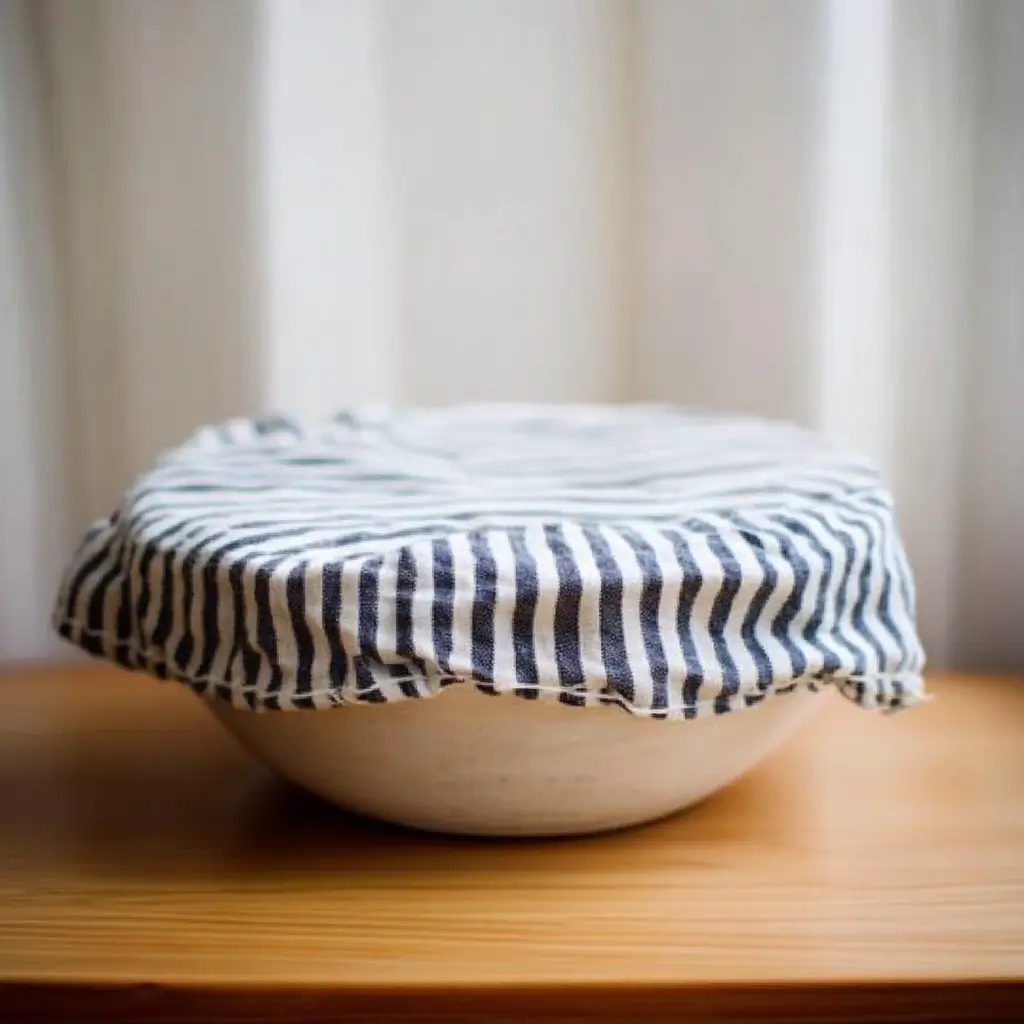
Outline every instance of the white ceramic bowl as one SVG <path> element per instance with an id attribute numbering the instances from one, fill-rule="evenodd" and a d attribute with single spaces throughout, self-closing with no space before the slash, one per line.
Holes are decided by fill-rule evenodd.
<path id="1" fill-rule="evenodd" d="M 656 819 L 692 804 L 741 776 L 788 736 L 820 705 L 822 695 L 803 690 L 771 698 L 746 711 L 688 721 L 651 721 L 608 707 L 577 708 L 507 696 L 489 696 L 462 685 L 450 687 L 433 698 L 314 712 L 253 713 L 212 701 L 213 712 L 250 752 L 294 782 L 344 808 L 384 820 L 431 831 L 512 836 L 575 834 L 613 829 Z"/>

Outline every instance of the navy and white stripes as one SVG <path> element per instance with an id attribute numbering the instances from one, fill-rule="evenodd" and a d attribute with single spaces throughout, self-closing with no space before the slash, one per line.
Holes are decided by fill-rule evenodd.
<path id="1" fill-rule="evenodd" d="M 921 700 L 923 656 L 914 630 L 913 588 L 888 495 L 871 465 L 793 427 L 749 419 L 719 419 L 650 406 L 499 406 L 400 411 L 372 408 L 348 411 L 329 423 L 307 426 L 280 417 L 208 427 L 135 483 L 117 512 L 88 530 L 65 577 L 54 612 L 58 632 L 86 650 L 251 709 L 299 709 L 427 697 L 450 683 L 471 682 L 482 690 L 581 705 L 604 703 L 650 717 L 679 718 L 738 710 L 790 689 L 834 684 L 863 706 L 898 708 Z"/>

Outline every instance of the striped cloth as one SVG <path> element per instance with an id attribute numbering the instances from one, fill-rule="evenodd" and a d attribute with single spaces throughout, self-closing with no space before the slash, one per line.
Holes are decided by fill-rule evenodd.
<path id="1" fill-rule="evenodd" d="M 316 426 L 278 417 L 235 421 L 203 430 L 136 482 L 117 511 L 88 530 L 66 574 L 56 603 L 55 624 L 62 636 L 90 652 L 251 709 L 318 709 L 431 696 L 450 683 L 472 683 L 482 691 L 556 700 L 571 705 L 613 704 L 644 717 L 679 718 L 736 711 L 795 688 L 833 684 L 863 707 L 901 708 L 921 700 L 923 655 L 914 628 L 914 593 L 888 494 L 871 464 L 795 427 L 757 420 L 699 416 L 659 406 L 478 406 L 428 410 L 355 409 Z"/>

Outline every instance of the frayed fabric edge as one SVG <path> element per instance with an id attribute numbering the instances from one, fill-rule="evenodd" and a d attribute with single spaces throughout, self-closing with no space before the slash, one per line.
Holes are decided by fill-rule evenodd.
<path id="1" fill-rule="evenodd" d="M 386 698 L 377 689 L 367 694 L 348 687 L 312 687 L 299 693 L 286 690 L 260 694 L 255 686 L 242 686 L 229 680 L 186 675 L 165 660 L 130 644 L 118 643 L 102 632 L 55 617 L 54 626 L 63 638 L 92 656 L 150 676 L 160 681 L 172 681 L 189 687 L 203 699 L 224 701 L 239 709 L 260 713 L 329 710 L 341 707 L 372 706 L 434 697 L 452 685 L 470 685 L 488 696 L 506 695 L 561 704 L 568 707 L 615 707 L 637 717 L 659 720 L 694 720 L 739 713 L 756 707 L 770 699 L 800 690 L 820 691 L 830 687 L 838 690 L 842 696 L 863 709 L 892 713 L 912 708 L 933 699 L 925 690 L 923 675 L 914 672 L 868 674 L 846 677 L 809 677 L 781 681 L 761 690 L 741 689 L 732 694 L 697 701 L 673 703 L 663 708 L 638 706 L 623 695 L 609 689 L 570 689 L 560 686 L 506 684 L 437 672 L 416 680 L 415 693 L 397 692 Z"/>

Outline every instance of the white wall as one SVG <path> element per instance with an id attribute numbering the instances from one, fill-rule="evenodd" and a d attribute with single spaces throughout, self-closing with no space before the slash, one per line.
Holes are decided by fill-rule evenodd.
<path id="1" fill-rule="evenodd" d="M 1014 0 L 994 0 L 975 9 L 984 58 L 980 63 L 976 104 L 977 130 L 976 227 L 974 235 L 971 318 L 968 322 L 964 371 L 967 384 L 962 491 L 964 496 L 959 558 L 955 580 L 958 617 L 954 658 L 961 664 L 980 664 L 996 669 L 1020 671 L 1024 666 L 1024 331 L 1024 6 Z"/>
<path id="2" fill-rule="evenodd" d="M 318 416 L 358 400 L 394 398 L 401 371 L 398 330 L 401 301 L 398 276 L 396 178 L 386 93 L 388 46 L 384 5 L 370 0 L 263 0 L 257 7 L 259 87 L 250 100 L 258 127 L 258 148 L 248 172 L 257 178 L 263 355 L 262 404 Z"/>
<path id="3" fill-rule="evenodd" d="M 887 464 L 918 586 L 921 623 L 934 664 L 959 662 L 958 646 L 963 638 L 959 540 L 967 500 L 963 467 L 965 425 L 971 415 L 964 374 L 972 346 L 969 319 L 975 149 L 973 98 L 974 64 L 979 54 L 973 15 L 978 6 L 951 0 L 933 0 L 926 4 L 895 4 L 891 29 L 890 94 L 894 130 L 888 146 L 888 258 L 889 352 L 883 363 L 888 373 Z"/>
<path id="4" fill-rule="evenodd" d="M 823 6 L 811 0 L 758 4 L 729 0 L 711 4 L 682 0 L 649 0 L 640 5 L 638 72 L 640 311 L 641 347 L 637 354 L 639 389 L 652 396 L 716 409 L 736 409 L 809 422 L 814 410 L 812 390 L 815 311 L 813 299 L 820 117 L 818 96 L 823 87 Z"/>
<path id="5" fill-rule="evenodd" d="M 45 37 L 50 48 L 57 165 L 61 177 L 59 239 L 64 262 L 68 315 L 65 351 L 75 379 L 70 398 L 77 426 L 70 439 L 72 459 L 78 469 L 76 518 L 83 521 L 109 510 L 126 484 L 164 448 L 181 440 L 201 421 L 242 413 L 260 402 L 264 367 L 259 347 L 262 325 L 257 305 L 258 225 L 255 189 L 255 19 L 246 0 L 162 2 L 109 0 L 83 5 L 54 1 L 46 6 Z"/>
<path id="6" fill-rule="evenodd" d="M 51 240 L 52 214 L 50 190 L 52 167 L 43 125 L 40 82 L 28 9 L 13 0 L 0 0 L 0 438 L 0 644 L 0 659 L 16 659 L 59 651 L 49 628 L 50 602 L 76 525 L 68 507 L 70 492 L 65 440 L 64 393 L 55 310 L 56 291 Z"/>
<path id="7" fill-rule="evenodd" d="M 261 6 L 261 197 L 269 402 L 319 415 L 347 401 L 408 398 L 428 404 L 467 398 L 601 399 L 621 396 L 626 388 L 618 363 L 626 329 L 631 185 L 623 150 L 630 119 L 625 109 L 631 6 L 623 0 L 479 0 L 473 4 L 311 0 L 264 0 Z"/>
<path id="8" fill-rule="evenodd" d="M 629 5 L 617 0 L 484 0 L 469 5 L 433 0 L 412 4 L 389 2 L 388 98 L 394 130 L 401 230 L 401 292 L 404 395 L 430 404 L 468 398 L 607 399 L 623 392 L 616 368 L 624 330 L 624 259 L 629 195 L 621 153 Z"/>

